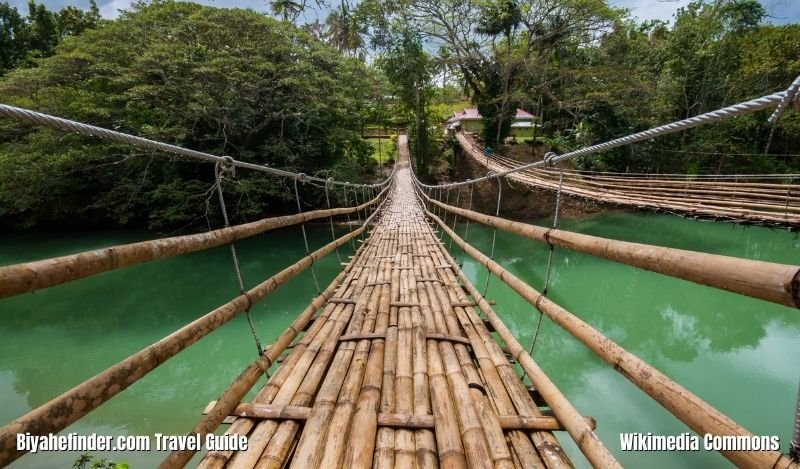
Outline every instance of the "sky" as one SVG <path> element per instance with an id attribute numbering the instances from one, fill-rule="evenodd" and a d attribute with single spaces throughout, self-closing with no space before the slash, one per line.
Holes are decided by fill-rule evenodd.
<path id="1" fill-rule="evenodd" d="M 611 5 L 630 9 L 633 16 L 637 17 L 641 20 L 656 19 L 670 21 L 675 11 L 680 7 L 687 5 L 691 0 L 610 0 Z M 775 24 L 800 23 L 800 0 L 759 0 L 763 4 L 771 22 Z M 231 7 L 250 8 L 257 11 L 267 12 L 267 0 L 194 0 L 198 3 L 221 7 Z M 96 0 L 102 15 L 107 18 L 115 18 L 118 14 L 118 10 L 128 8 L 132 0 Z M 36 0 L 40 3 L 44 3 L 51 9 L 57 10 L 67 5 L 73 5 L 83 8 L 88 8 L 89 0 Z M 17 7 L 23 13 L 27 13 L 27 0 L 10 0 L 10 4 Z M 314 20 L 315 14 L 309 13 L 306 20 Z M 299 22 L 304 22 L 302 17 Z"/>

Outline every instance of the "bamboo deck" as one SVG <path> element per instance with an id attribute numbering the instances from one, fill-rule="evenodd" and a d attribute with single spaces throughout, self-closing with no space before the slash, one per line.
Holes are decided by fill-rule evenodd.
<path id="1" fill-rule="evenodd" d="M 695 217 L 795 228 L 800 228 L 800 185 L 777 182 L 760 182 L 755 174 L 755 181 L 728 179 L 679 179 L 655 175 L 649 177 L 593 175 L 564 170 L 563 193 L 600 202 L 679 214 Z M 459 144 L 474 161 L 492 171 L 501 172 L 520 166 L 521 162 L 497 154 L 487 155 L 470 135 L 461 132 L 456 135 Z M 509 179 L 533 188 L 558 189 L 560 169 L 529 169 L 506 175 Z"/>
<path id="2" fill-rule="evenodd" d="M 456 269 L 426 218 L 412 184 L 405 138 L 401 135 L 398 173 L 393 191 L 378 222 L 349 265 L 343 281 L 304 335 L 296 340 L 291 352 L 250 404 L 239 405 L 237 415 L 227 432 L 249 436 L 246 452 L 211 452 L 200 462 L 200 468 L 241 467 L 471 467 L 572 467 L 551 431 L 560 427 L 553 417 L 544 417 L 459 283 Z"/>

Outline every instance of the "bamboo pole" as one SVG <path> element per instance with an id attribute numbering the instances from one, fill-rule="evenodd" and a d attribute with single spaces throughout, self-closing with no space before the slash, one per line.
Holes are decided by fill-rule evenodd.
<path id="1" fill-rule="evenodd" d="M 348 341 L 341 345 L 338 354 L 348 346 L 356 349 L 350 366 L 342 377 L 343 382 L 334 393 L 329 396 L 320 392 L 316 398 L 315 410 L 311 413 L 316 416 L 318 409 L 327 409 L 312 426 L 307 424 L 291 466 L 300 468 L 311 467 L 340 467 L 344 448 L 350 439 L 350 422 L 355 409 L 355 404 L 367 366 L 368 357 L 371 353 L 371 340 L 364 339 L 356 341 Z M 380 293 L 380 286 L 376 285 L 380 268 L 385 262 L 377 260 L 374 267 L 370 269 L 365 290 L 362 294 L 366 302 L 366 308 L 363 323 L 357 327 L 362 332 L 374 332 L 378 314 L 377 309 Z M 382 255 L 381 246 L 376 246 L 375 255 Z M 373 245 L 373 237 L 367 242 Z M 313 464 L 306 463 L 312 457 Z M 308 441 L 306 448 L 301 444 Z"/>
<path id="2" fill-rule="evenodd" d="M 366 227 L 361 227 L 312 253 L 248 291 L 246 295 L 241 295 L 148 347 L 140 351 L 48 402 L 0 428 L 0 465 L 7 464 L 25 453 L 16 449 L 16 434 L 28 432 L 35 435 L 55 433 L 65 428 L 132 384 L 164 362 L 211 332 L 254 304 L 323 257 L 359 234 Z"/>
<path id="3" fill-rule="evenodd" d="M 227 418 L 237 418 L 242 417 L 252 419 L 279 420 L 296 420 L 309 421 L 314 407 L 247 403 L 240 403 L 231 411 Z M 528 416 L 511 414 L 495 416 L 504 430 L 530 430 L 561 431 L 565 429 L 554 416 Z M 382 427 L 420 429 L 435 429 L 435 422 L 432 414 L 422 414 L 406 415 L 390 413 L 377 413 L 377 426 Z M 219 401 L 211 401 L 204 410 L 203 414 L 208 415 Z M 589 426 L 596 428 L 596 421 L 591 417 L 583 417 Z M 343 467 L 352 467 L 344 463 Z"/>
<path id="4" fill-rule="evenodd" d="M 204 436 L 214 431 L 228 415 L 232 414 L 246 394 L 265 373 L 301 330 L 303 330 L 316 312 L 335 291 L 348 272 L 346 269 L 337 276 L 331 284 L 318 296 L 311 303 L 278 338 L 274 344 L 268 346 L 261 357 L 246 368 L 222 394 L 218 400 L 214 402 L 214 407 L 205 412 L 205 416 L 195 426 L 189 434 L 199 434 Z M 160 466 L 164 468 L 185 466 L 196 451 L 185 450 L 172 452 Z"/>
<path id="5" fill-rule="evenodd" d="M 100 249 L 61 257 L 0 267 L 0 299 L 49 287 L 97 274 L 154 260 L 166 258 L 216 247 L 272 230 L 327 217 L 348 214 L 376 203 L 380 196 L 356 207 L 312 211 L 293 215 L 262 219 L 258 221 L 197 234 L 146 241 Z M 387 186 L 381 194 L 388 190 Z"/>
<path id="6" fill-rule="evenodd" d="M 308 348 L 302 358 L 291 371 L 290 375 L 275 396 L 273 402 L 279 404 L 308 405 L 311 401 L 324 377 L 326 369 L 331 365 L 336 369 L 346 365 L 349 355 L 333 356 L 338 343 L 338 338 L 352 320 L 354 329 L 363 319 L 363 305 L 358 303 L 346 303 L 346 313 L 329 322 L 314 346 Z M 260 422 L 251 433 L 247 451 L 236 453 L 230 463 L 230 467 L 251 467 L 258 462 L 271 439 L 278 429 L 278 422 Z M 355 287 L 351 290 L 353 295 L 358 295 L 367 279 L 358 274 Z M 285 425 L 282 431 L 291 433 L 294 429 L 290 425 Z M 365 267 L 354 264 L 362 273 Z M 286 439 L 283 444 L 289 444 Z"/>
<path id="7" fill-rule="evenodd" d="M 362 257 L 372 258 L 375 254 L 372 244 L 364 244 L 365 250 L 355 257 L 350 265 L 355 267 L 358 272 L 354 287 L 343 297 L 352 295 L 357 300 L 344 303 L 353 308 L 349 316 L 337 318 L 335 325 L 321 334 L 324 338 L 320 347 L 305 355 L 305 359 L 296 364 L 291 374 L 275 396 L 274 402 L 282 403 L 287 401 L 295 405 L 306 405 L 312 401 L 319 390 L 320 383 L 324 380 L 323 387 L 327 394 L 337 392 L 342 383 L 343 375 L 353 356 L 353 347 L 344 347 L 336 351 L 342 330 L 346 327 L 349 332 L 357 332 L 364 319 L 365 302 L 371 287 L 364 288 L 371 281 L 366 273 L 371 267 L 359 262 Z M 284 464 L 290 451 L 295 451 L 296 436 L 300 426 L 295 422 L 286 422 L 278 424 L 274 422 L 262 422 L 255 426 L 250 435 L 251 444 L 246 451 L 235 454 L 230 463 L 231 467 L 249 467 L 257 462 L 259 467 L 271 467 Z M 329 370 L 340 370 L 338 374 Z M 323 435 L 325 429 L 319 429 Z"/>
<path id="8" fill-rule="evenodd" d="M 347 283 L 342 284 L 345 277 L 351 276 L 352 264 L 343 270 L 320 295 L 315 298 L 311 303 L 293 322 L 265 352 L 258 360 L 246 368 L 243 372 L 222 394 L 212 410 L 193 428 L 190 434 L 208 434 L 218 427 L 225 417 L 231 413 L 233 409 L 256 382 L 269 368 L 297 335 L 300 331 L 304 330 L 315 312 L 336 292 L 340 295 L 345 295 Z M 308 342 L 318 331 L 333 308 L 328 308 L 328 312 L 323 312 L 312 327 L 295 347 L 293 355 L 285 362 L 285 370 L 290 369 L 295 357 L 299 357 Z M 191 451 L 175 451 L 162 463 L 161 467 L 183 467 L 195 452 Z M 362 246 L 356 251 L 356 255 L 365 248 Z M 272 381 L 275 382 L 275 374 Z"/>
<path id="9" fill-rule="evenodd" d="M 429 213 L 458 246 L 497 276 L 530 303 L 576 338 L 678 418 L 699 434 L 707 434 L 731 436 L 753 436 L 749 432 L 726 416 L 645 362 L 606 337 L 595 329 L 542 295 L 460 238 L 437 217 Z M 779 462 L 781 467 L 788 467 L 791 462 L 777 451 L 724 451 L 720 453 L 737 465 L 751 467 L 772 467 Z M 534 363 L 493 312 L 487 315 L 516 358 L 533 380 L 536 372 L 532 376 L 526 367 Z M 559 415 L 560 410 L 551 402 L 544 388 L 534 381 L 541 394 L 551 406 L 562 423 L 569 428 L 566 419 Z M 514 342 L 505 340 L 506 333 Z"/>
<path id="10" fill-rule="evenodd" d="M 679 212 L 695 216 L 738 219 L 743 221 L 768 223 L 783 226 L 800 226 L 800 215 L 790 212 L 785 188 L 776 189 L 774 200 L 780 195 L 784 203 L 751 203 L 749 199 L 741 199 L 737 202 L 718 198 L 714 202 L 707 197 L 687 198 L 689 186 L 694 184 L 687 180 L 683 181 L 684 197 L 661 197 L 653 196 L 653 191 L 635 192 L 617 190 L 597 182 L 588 181 L 576 182 L 575 176 L 567 174 L 567 182 L 563 187 L 563 192 L 571 195 L 613 204 L 630 205 L 642 208 Z M 504 158 L 487 158 L 475 150 L 467 137 L 459 134 L 457 137 L 461 145 L 476 162 L 493 171 L 503 171 L 518 166 Z M 542 170 L 532 169 L 509 174 L 508 178 L 532 187 L 543 187 L 555 190 L 559 182 L 550 179 L 550 174 Z M 590 184 L 600 189 L 596 190 L 585 189 L 586 184 Z M 734 185 L 725 187 L 742 187 L 737 183 L 727 183 Z"/>
<path id="11" fill-rule="evenodd" d="M 537 241 L 549 242 L 555 245 L 651 271 L 787 306 L 800 307 L 800 266 L 795 266 L 691 251 L 608 239 L 556 229 L 550 229 L 513 221 L 443 204 L 431 199 L 434 205 L 468 219 Z"/>
<path id="12" fill-rule="evenodd" d="M 488 401 L 482 392 L 469 384 L 482 384 L 481 380 L 464 345 L 447 342 L 439 342 L 439 346 L 445 366 L 445 370 L 453 388 L 453 396 L 456 401 L 456 407 L 466 410 L 459 415 L 462 431 L 462 438 L 465 442 L 465 447 L 472 447 L 480 451 L 486 451 L 486 455 L 479 452 L 472 453 L 467 449 L 468 462 L 473 466 L 472 460 L 484 458 L 480 464 L 490 464 L 497 468 L 513 467 L 513 462 L 495 411 L 489 409 Z M 441 283 L 430 283 L 425 292 L 420 291 L 420 297 L 430 304 L 435 304 L 442 317 L 437 332 L 453 335 L 462 333 L 460 326 L 452 320 L 452 307 Z M 430 256 L 422 259 L 422 269 L 421 276 L 429 278 L 440 275 L 432 262 L 433 251 Z"/>
<path id="13" fill-rule="evenodd" d="M 462 329 L 470 339 L 471 346 L 480 366 L 481 377 L 495 408 L 500 412 L 518 412 L 525 415 L 541 416 L 539 410 L 513 372 L 503 352 L 491 337 L 481 321 L 479 327 L 489 338 L 488 342 L 497 352 L 498 361 L 487 360 L 485 356 L 486 345 L 475 334 L 476 327 L 460 318 L 460 314 L 468 310 L 461 308 L 454 308 L 459 317 L 450 314 L 447 320 L 447 327 L 452 331 Z M 562 450 L 558 441 L 551 433 L 536 433 L 532 435 L 533 443 L 522 433 L 516 432 L 509 435 L 516 457 L 520 460 L 523 467 L 573 467 Z M 439 295 L 442 304 L 452 304 L 451 297 L 461 304 L 466 303 L 466 295 L 458 283 L 450 268 L 439 272 L 443 278 L 439 285 L 448 285 L 447 290 L 453 294 L 449 298 L 445 292 L 433 293 Z M 435 263 L 439 264 L 454 263 L 443 248 L 432 252 L 436 253 Z M 472 361 L 464 347 L 455 347 L 462 357 L 462 363 L 469 363 L 470 369 Z M 505 387 L 512 391 L 513 398 L 508 397 Z M 501 379 L 500 375 L 502 370 L 506 372 Z M 485 429 L 492 424 L 484 424 Z M 449 274 L 450 278 L 445 277 Z"/>
<path id="14" fill-rule="evenodd" d="M 356 468 L 366 468 L 371 467 L 375 445 L 379 417 L 377 413 L 380 400 L 385 345 L 386 341 L 379 338 L 372 341 L 369 355 L 366 361 L 366 367 L 352 419 L 349 442 L 345 449 L 343 467 Z M 388 284 L 383 284 L 377 288 L 378 293 L 374 307 L 377 312 L 375 331 L 382 331 L 385 335 L 389 324 L 389 309 Z M 391 275 L 391 264 L 384 260 L 379 279 L 383 280 Z"/>

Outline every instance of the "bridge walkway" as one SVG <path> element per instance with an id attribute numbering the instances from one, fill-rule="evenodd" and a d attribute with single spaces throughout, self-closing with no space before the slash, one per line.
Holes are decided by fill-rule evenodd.
<path id="1" fill-rule="evenodd" d="M 248 415 L 235 420 L 227 432 L 249 436 L 247 451 L 208 453 L 199 467 L 414 467 L 571 467 L 554 434 L 543 429 L 560 427 L 556 419 L 543 415 L 475 308 L 459 282 L 455 266 L 426 218 L 424 209 L 414 190 L 409 164 L 406 137 L 401 135 L 396 183 L 380 219 L 352 260 L 345 278 L 308 330 L 250 404 L 240 405 L 237 411 Z"/>

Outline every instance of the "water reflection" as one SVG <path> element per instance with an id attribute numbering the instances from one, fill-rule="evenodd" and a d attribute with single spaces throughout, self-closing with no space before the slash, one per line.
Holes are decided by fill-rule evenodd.
<path id="1" fill-rule="evenodd" d="M 784 451 L 788 444 L 799 373 L 795 362 L 800 353 L 800 317 L 794 309 L 679 280 L 578 253 L 556 248 L 549 292 L 552 299 L 636 355 L 644 359 L 756 434 L 780 435 Z M 630 431 L 678 434 L 688 429 L 546 317 L 533 356 L 567 395 L 598 420 L 598 433 L 626 466 L 671 467 L 729 467 L 725 460 L 714 454 L 641 454 L 621 453 L 618 433 Z M 565 220 L 563 228 L 610 238 L 789 264 L 800 264 L 800 244 L 796 235 L 782 231 L 693 221 L 670 216 L 646 214 L 611 213 L 584 220 Z M 546 245 L 498 231 L 494 260 L 537 289 L 542 289 L 548 249 Z M 491 280 L 488 297 L 497 301 L 497 310 L 525 347 L 530 343 L 539 313 L 496 278 Z M 468 241 L 487 253 L 491 245 L 492 229 L 471 224 Z M 484 285 L 487 270 L 468 258 L 464 269 L 477 285 Z M 540 224 L 547 227 L 550 221 L 543 219 Z"/>
<path id="2" fill-rule="evenodd" d="M 103 274 L 26 295 L 0 300 L 0 312 L 5 320 L 0 325 L 0 423 L 5 424 L 231 299 L 238 291 L 227 246 L 207 251 L 153 262 Z M 71 427 L 64 432 L 144 435 L 186 433 L 199 418 L 205 405 L 212 400 L 256 357 L 253 339 L 243 316 L 239 316 L 181 353 Z M 305 251 L 299 229 L 280 230 L 239 243 L 238 249 L 246 286 L 250 287 L 296 261 Z M 0 263 L 8 264 L 143 239 L 141 234 L 103 233 L 92 235 L 67 235 L 60 238 L 60 250 L 57 236 L 8 239 L 4 246 L 15 246 L 0 253 Z M 267 343 L 283 331 L 316 292 L 308 270 L 253 308 L 253 316 L 262 341 Z M 13 467 L 68 468 L 79 454 L 55 453 L 23 456 Z M 155 453 L 109 453 L 102 456 L 130 462 L 133 467 L 153 467 L 166 455 Z M 316 265 L 319 281 L 329 282 L 341 268 L 334 254 Z M 330 229 L 320 226 L 308 229 L 312 250 L 330 241 Z M 341 248 L 341 256 L 352 255 L 352 248 Z"/>

